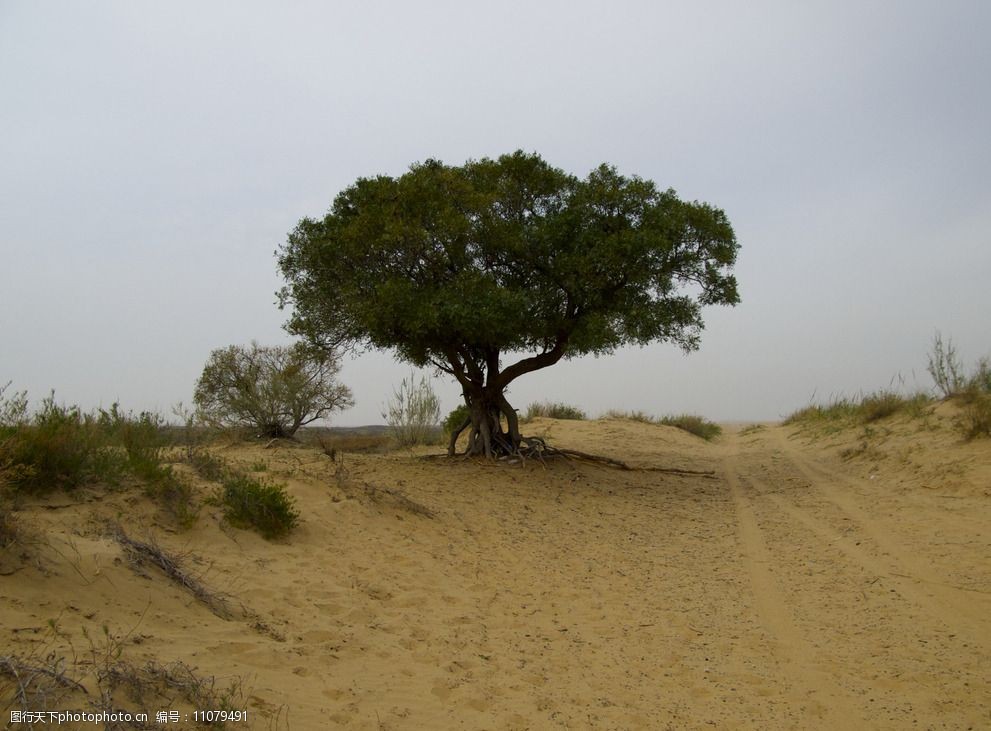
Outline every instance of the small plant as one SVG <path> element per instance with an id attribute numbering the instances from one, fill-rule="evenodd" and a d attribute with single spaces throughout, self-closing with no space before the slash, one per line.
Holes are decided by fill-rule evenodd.
<path id="1" fill-rule="evenodd" d="M 964 389 L 966 382 L 963 367 L 952 341 L 949 337 L 944 345 L 941 334 L 937 331 L 934 337 L 932 348 L 928 356 L 928 362 L 927 369 L 934 381 L 939 391 L 947 398 L 957 394 Z"/>
<path id="2" fill-rule="evenodd" d="M 386 410 L 382 415 L 386 420 L 397 443 L 404 448 L 434 442 L 438 434 L 437 426 L 440 420 L 440 408 L 439 401 L 429 380 L 422 375 L 418 383 L 413 372 L 408 379 L 404 378 L 399 388 L 394 391 L 393 396 L 386 405 Z"/>
<path id="3" fill-rule="evenodd" d="M 566 420 L 584 420 L 588 417 L 585 412 L 577 407 L 560 402 L 533 402 L 528 406 L 524 416 L 524 421 L 530 421 L 536 418 L 550 418 Z"/>
<path id="4" fill-rule="evenodd" d="M 15 392 L 8 396 L 4 395 L 13 382 L 9 382 L 0 388 L 0 429 L 16 427 L 26 423 L 28 417 L 27 404 L 27 391 Z"/>
<path id="5" fill-rule="evenodd" d="M 224 509 L 226 519 L 235 526 L 257 530 L 266 539 L 280 538 L 288 534 L 298 524 L 299 512 L 295 507 L 293 498 L 286 493 L 283 486 L 259 481 L 246 475 L 233 473 L 224 476 L 219 500 Z"/>

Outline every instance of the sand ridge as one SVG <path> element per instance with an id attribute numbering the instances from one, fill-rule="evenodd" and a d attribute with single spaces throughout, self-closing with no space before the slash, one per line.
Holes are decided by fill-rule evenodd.
<path id="1" fill-rule="evenodd" d="M 527 429 L 565 447 L 615 456 L 634 465 L 716 471 L 714 478 L 611 469 L 577 462 L 520 465 L 421 459 L 419 454 L 345 455 L 343 467 L 314 449 L 241 445 L 219 449 L 231 461 L 266 465 L 265 475 L 285 483 L 303 514 L 300 528 L 281 544 L 221 524 L 217 511 L 207 508 L 192 531 L 169 534 L 140 499 L 121 495 L 79 503 L 62 498 L 59 507 L 25 506 L 18 519 L 46 530 L 42 557 L 1 578 L 0 617 L 10 652 L 44 644 L 46 621 L 54 616 L 67 637 L 106 624 L 127 637 L 124 652 L 133 659 L 181 660 L 220 680 L 239 678 L 255 728 L 276 728 L 288 717 L 292 728 L 465 729 L 924 728 L 977 728 L 991 725 L 991 694 L 988 683 L 991 592 L 988 473 L 991 451 L 986 443 L 963 444 L 945 428 L 920 433 L 913 424 L 896 424 L 853 458 L 862 436 L 851 431 L 823 436 L 781 426 L 730 430 L 712 444 L 672 428 L 614 419 L 583 422 L 537 420 Z M 131 511 L 140 516 L 128 529 L 183 555 L 205 583 L 228 596 L 235 611 L 224 619 L 156 572 L 135 573 L 101 527 L 105 519 Z"/>

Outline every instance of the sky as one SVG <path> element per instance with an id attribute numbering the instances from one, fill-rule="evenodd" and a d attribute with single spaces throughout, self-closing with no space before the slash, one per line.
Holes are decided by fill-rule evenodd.
<path id="1" fill-rule="evenodd" d="M 771 420 L 811 402 L 888 387 L 929 388 L 926 356 L 936 330 L 952 338 L 967 366 L 991 352 L 991 82 L 991 3 L 983 2 L 473 2 L 185 2 L 0 0 L 0 384 L 91 409 L 118 401 L 127 409 L 167 412 L 178 401 L 187 403 L 211 350 L 233 344 L 291 342 L 274 294 L 282 284 L 274 253 L 300 218 L 323 216 L 337 193 L 362 176 L 402 174 L 412 163 L 432 157 L 453 165 L 523 149 L 581 177 L 603 162 L 726 211 L 741 246 L 736 270 L 742 301 L 736 308 L 708 308 L 701 349 L 688 355 L 665 343 L 563 362 L 513 383 L 508 398 L 519 409 L 536 400 L 568 401 L 595 415 L 611 409 L 700 414 L 716 420 Z M 332 418 L 337 425 L 381 423 L 384 404 L 410 368 L 385 351 L 345 360 L 340 378 L 353 389 L 356 406 Z M 451 380 L 433 381 L 446 413 L 458 403 L 459 390 Z"/>

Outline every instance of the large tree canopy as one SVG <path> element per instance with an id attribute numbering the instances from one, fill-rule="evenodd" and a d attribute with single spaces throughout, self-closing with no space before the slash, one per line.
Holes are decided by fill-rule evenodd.
<path id="1" fill-rule="evenodd" d="M 338 195 L 324 219 L 302 219 L 279 252 L 279 264 L 287 283 L 280 293 L 280 304 L 292 308 L 289 330 L 327 348 L 365 346 L 394 349 L 399 357 L 419 366 L 432 365 L 458 379 L 472 415 L 468 452 L 491 454 L 516 451 L 522 442 L 515 413 L 503 394 L 508 384 L 522 375 L 577 355 L 610 353 L 621 345 L 668 341 L 690 350 L 697 348 L 703 324 L 701 306 L 739 302 L 735 278 L 730 273 L 739 247 L 724 212 L 707 204 L 681 201 L 672 190 L 661 191 L 650 181 L 622 175 L 605 164 L 581 179 L 548 165 L 539 155 L 517 153 L 451 167 L 430 159 L 400 177 L 361 178 Z M 507 355 L 524 354 L 509 363 Z"/>

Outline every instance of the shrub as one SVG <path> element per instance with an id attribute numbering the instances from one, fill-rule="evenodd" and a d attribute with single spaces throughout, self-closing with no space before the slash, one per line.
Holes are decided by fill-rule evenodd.
<path id="1" fill-rule="evenodd" d="M 533 402 L 527 408 L 524 418 L 526 422 L 538 417 L 568 420 L 585 420 L 587 417 L 585 412 L 579 408 L 574 406 L 559 402 Z"/>
<path id="2" fill-rule="evenodd" d="M 464 425 L 470 418 L 470 412 L 468 406 L 462 403 L 452 410 L 445 419 L 442 426 L 445 433 L 449 435 Z"/>
<path id="3" fill-rule="evenodd" d="M 0 430 L 17 427 L 25 423 L 28 417 L 27 406 L 27 391 L 15 392 L 9 396 L 4 396 L 7 390 L 11 385 L 11 381 L 0 388 Z"/>
<path id="4" fill-rule="evenodd" d="M 391 428 L 392 434 L 400 446 L 407 447 L 434 442 L 437 435 L 437 426 L 440 420 L 440 408 L 439 401 L 429 380 L 422 376 L 416 383 L 415 375 L 411 373 L 409 379 L 404 378 L 399 388 L 394 391 L 393 396 L 386 405 L 386 411 L 381 414 Z"/>
<path id="5" fill-rule="evenodd" d="M 187 450 L 184 459 L 194 470 L 198 475 L 207 480 L 219 482 L 228 473 L 229 468 L 225 460 L 212 454 L 205 450 L 197 448 Z"/>
<path id="6" fill-rule="evenodd" d="M 907 408 L 909 399 L 890 390 L 880 390 L 863 397 L 857 408 L 857 414 L 862 422 L 869 423 L 891 416 Z"/>
<path id="7" fill-rule="evenodd" d="M 31 421 L 4 428 L 3 459 L 7 466 L 9 481 L 18 489 L 27 492 L 40 493 L 59 488 L 72 489 L 85 482 L 101 477 L 113 480 L 123 471 L 121 461 L 116 454 L 100 451 L 105 445 L 93 418 L 83 414 L 76 406 L 69 407 L 57 404 L 53 393 L 43 401 L 41 408 Z"/>
<path id="8" fill-rule="evenodd" d="M 991 361 L 986 357 L 979 360 L 975 371 L 968 379 L 967 386 L 967 390 L 971 392 L 984 393 L 991 394 Z"/>
<path id="9" fill-rule="evenodd" d="M 353 405 L 351 390 L 336 381 L 340 359 L 334 353 L 308 347 L 301 343 L 288 347 L 263 347 L 253 342 L 250 347 L 231 346 L 213 351 L 196 385 L 194 397 L 198 415 L 205 423 L 222 427 L 252 427 L 263 437 L 274 438 L 291 437 L 300 427 L 326 417 L 333 412 Z"/>
<path id="10" fill-rule="evenodd" d="M 618 410 L 611 410 L 605 413 L 605 418 L 620 418 L 646 424 L 670 426 L 681 429 L 709 441 L 721 434 L 722 430 L 720 426 L 700 416 L 691 414 L 671 415 L 660 417 L 653 416 L 641 411 L 626 412 Z"/>
<path id="11" fill-rule="evenodd" d="M 259 481 L 246 475 L 230 473 L 224 477 L 220 497 L 220 501 L 224 509 L 226 519 L 235 526 L 257 530 L 266 539 L 278 538 L 286 535 L 297 525 L 299 514 L 295 507 L 293 498 L 286 493 L 283 486 Z"/>
<path id="12" fill-rule="evenodd" d="M 59 488 L 71 490 L 85 483 L 118 484 L 127 474 L 143 483 L 147 494 L 162 504 L 182 526 L 189 526 L 195 519 L 196 513 L 191 488 L 183 482 L 164 461 L 162 451 L 166 443 L 163 419 L 146 411 L 136 417 L 121 410 L 118 404 L 94 414 L 83 413 L 78 407 L 56 404 L 53 394 L 46 398 L 32 419 L 26 418 L 24 405 L 10 410 L 10 400 L 0 405 L 0 411 L 7 415 L 15 412 L 19 415 L 0 426 L 0 476 L 16 491 L 40 494 Z M 17 401 L 26 405 L 26 399 L 19 393 Z"/>
<path id="13" fill-rule="evenodd" d="M 721 434 L 722 430 L 720 426 L 698 415 L 682 414 L 683 415 L 664 416 L 657 420 L 657 423 L 678 428 L 700 437 L 705 440 L 710 441 Z"/>
<path id="14" fill-rule="evenodd" d="M 944 397 L 950 397 L 960 392 L 964 388 L 966 381 L 963 368 L 951 338 L 944 344 L 941 334 L 937 331 L 934 337 L 932 348 L 928 356 L 928 363 L 927 368 L 937 387 Z"/>
<path id="15" fill-rule="evenodd" d="M 975 392 L 964 406 L 964 410 L 960 420 L 960 427 L 967 439 L 973 439 L 979 437 L 991 437 L 991 395 L 987 392 Z"/>

